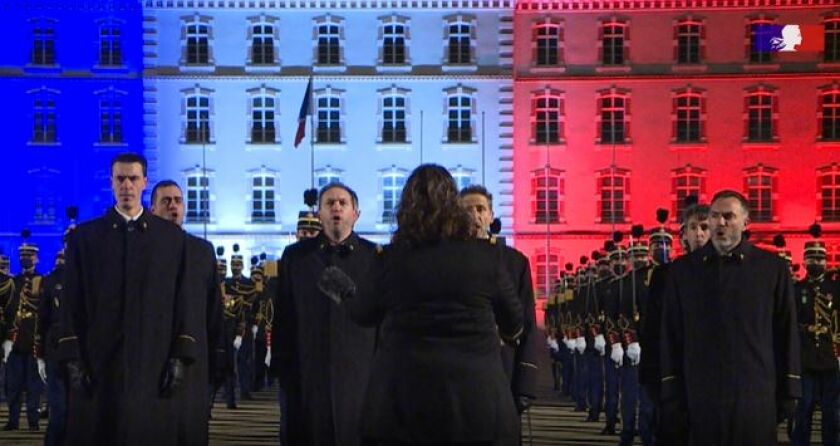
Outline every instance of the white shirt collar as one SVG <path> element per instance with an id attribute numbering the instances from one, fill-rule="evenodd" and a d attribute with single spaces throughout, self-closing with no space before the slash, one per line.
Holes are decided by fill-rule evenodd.
<path id="1" fill-rule="evenodd" d="M 130 222 L 138 220 L 142 215 L 144 211 L 143 207 L 141 207 L 140 211 L 136 216 L 132 217 L 125 213 L 120 210 L 119 207 L 115 206 L 115 209 L 118 214 L 124 218 L 126 222 Z"/>

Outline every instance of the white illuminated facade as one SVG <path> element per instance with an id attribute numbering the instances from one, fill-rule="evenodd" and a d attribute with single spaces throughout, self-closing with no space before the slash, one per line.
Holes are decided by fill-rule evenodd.
<path id="1" fill-rule="evenodd" d="M 246 257 L 263 251 L 276 257 L 293 238 L 298 212 L 304 209 L 303 190 L 339 179 L 358 191 L 362 213 L 356 231 L 380 243 L 388 240 L 400 191 L 409 173 L 421 162 L 434 162 L 449 168 L 461 186 L 483 182 L 494 195 L 496 213 L 503 218 L 503 228 L 511 228 L 513 146 L 512 79 L 512 3 L 508 1 L 199 1 L 144 1 L 145 107 L 145 144 L 153 182 L 168 177 L 182 184 L 187 202 L 187 228 L 227 247 L 240 242 Z M 297 148 L 292 148 L 308 77 L 313 76 L 313 116 L 307 118 L 306 137 Z"/>

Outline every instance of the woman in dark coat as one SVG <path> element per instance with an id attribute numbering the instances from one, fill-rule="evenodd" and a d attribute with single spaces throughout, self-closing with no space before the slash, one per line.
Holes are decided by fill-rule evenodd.
<path id="1" fill-rule="evenodd" d="M 397 217 L 398 227 L 391 246 L 382 254 L 382 268 L 377 290 L 360 290 L 356 296 L 346 301 L 350 315 L 359 324 L 381 327 L 363 412 L 363 437 L 371 445 L 414 444 L 516 444 L 516 410 L 500 357 L 500 342 L 515 343 L 522 331 L 522 310 L 511 281 L 506 274 L 499 251 L 485 241 L 472 239 L 470 216 L 459 206 L 455 182 L 447 170 L 437 165 L 422 165 L 413 172 L 404 187 Z"/>

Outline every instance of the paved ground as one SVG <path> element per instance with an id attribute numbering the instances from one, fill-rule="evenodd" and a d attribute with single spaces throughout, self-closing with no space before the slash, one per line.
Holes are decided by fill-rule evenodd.
<path id="1" fill-rule="evenodd" d="M 523 417 L 524 445 L 590 446 L 618 445 L 618 437 L 598 435 L 604 423 L 588 423 L 584 421 L 585 414 L 573 412 L 571 401 L 557 397 L 551 389 L 550 374 L 548 364 L 541 364 L 542 375 L 540 385 L 541 400 L 530 411 L 530 430 L 528 416 Z M 220 396 L 213 412 L 213 418 L 210 424 L 211 445 L 277 445 L 277 421 L 280 415 L 276 401 L 276 392 L 268 390 L 254 393 L 255 400 L 240 402 L 237 410 L 227 410 Z M 42 444 L 43 440 L 43 430 L 39 432 L 18 431 L 12 432 L 0 432 L 0 445 L 9 446 Z M 7 417 L 7 407 L 4 402 L 0 410 L 0 423 L 5 424 Z M 780 446 L 789 444 L 783 430 L 779 429 Z M 821 444 L 815 432 L 813 444 Z M 814 421 L 814 426 L 819 426 L 819 413 Z M 46 427 L 46 419 L 42 423 L 42 429 Z M 25 420 L 21 420 L 22 425 L 26 425 Z"/>

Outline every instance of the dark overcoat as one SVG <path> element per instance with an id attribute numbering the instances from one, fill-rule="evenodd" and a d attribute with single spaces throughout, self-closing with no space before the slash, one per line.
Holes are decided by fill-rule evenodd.
<path id="1" fill-rule="evenodd" d="M 362 327 L 350 320 L 343 305 L 338 305 L 318 289 L 316 283 L 323 270 L 330 265 L 337 266 L 361 286 L 368 277 L 376 257 L 376 245 L 353 233 L 340 246 L 332 246 L 324 236 L 303 240 L 287 247 L 281 257 L 272 333 L 272 353 L 281 386 L 287 395 L 287 436 L 291 445 L 320 446 L 324 445 L 355 446 L 361 444 L 360 422 L 366 385 L 368 381 L 375 343 L 376 329 Z"/>
<path id="2" fill-rule="evenodd" d="M 127 222 L 112 208 L 103 217 L 81 224 L 70 238 L 66 261 L 63 321 L 61 325 L 63 335 L 58 342 L 57 359 L 62 362 L 77 361 L 89 372 L 92 382 L 88 390 L 71 388 L 68 400 L 66 443 L 72 445 L 177 445 L 177 398 L 162 397 L 160 391 L 162 379 L 169 358 L 180 358 L 189 364 L 195 361 L 204 315 L 189 308 L 194 302 L 185 286 L 185 233 L 177 226 L 146 211 L 134 222 Z"/>
<path id="3" fill-rule="evenodd" d="M 501 245 L 502 257 L 514 286 L 523 311 L 523 332 L 517 345 L 503 344 L 502 349 L 502 357 L 505 371 L 511 381 L 511 389 L 514 396 L 525 396 L 536 399 L 536 384 L 538 372 L 537 361 L 537 355 L 542 354 L 542 348 L 536 323 L 535 304 L 532 279 L 529 261 L 520 251 L 508 246 Z"/>
<path id="4" fill-rule="evenodd" d="M 186 243 L 186 288 L 189 292 L 190 301 L 190 310 L 206 316 L 201 319 L 196 338 L 197 342 L 195 362 L 187 368 L 183 389 L 176 397 L 178 403 L 175 414 L 178 418 L 178 445 L 204 445 L 208 443 L 208 425 L 209 403 L 208 386 L 210 382 L 211 365 L 215 366 L 220 358 L 224 361 L 224 348 L 222 334 L 222 299 L 216 271 L 216 258 L 212 244 L 203 239 L 187 234 Z"/>
<path id="5" fill-rule="evenodd" d="M 364 435 L 371 440 L 415 443 L 493 442 L 497 444 L 517 444 L 517 414 L 499 353 L 500 337 L 514 343 L 522 333 L 523 311 L 499 250 L 480 240 L 446 241 L 434 245 L 416 248 L 404 246 L 389 248 L 384 256 L 381 277 L 373 293 L 363 292 L 346 303 L 355 321 L 372 326 L 380 325 L 380 336 L 364 407 Z"/>
<path id="6" fill-rule="evenodd" d="M 752 446 L 771 446 L 777 443 L 777 404 L 783 400 L 801 397 L 800 350 L 792 281 L 787 264 L 776 255 L 757 248 L 745 240 L 727 256 L 718 255 L 712 243 L 676 260 L 669 268 L 663 305 L 661 344 L 661 397 L 663 404 L 683 400 L 688 411 L 689 445 Z"/>

